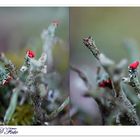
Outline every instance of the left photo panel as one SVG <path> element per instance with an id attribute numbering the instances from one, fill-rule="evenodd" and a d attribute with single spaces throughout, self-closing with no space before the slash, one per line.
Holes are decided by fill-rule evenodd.
<path id="1" fill-rule="evenodd" d="M 40 7 L 42 8 L 36 7 L 14 7 L 0 7 L 0 125 L 70 125 L 69 110 L 69 43 L 69 9 L 61 7 Z"/>

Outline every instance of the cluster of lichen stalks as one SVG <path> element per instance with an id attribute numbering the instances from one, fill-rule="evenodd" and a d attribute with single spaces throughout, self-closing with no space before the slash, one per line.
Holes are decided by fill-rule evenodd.
<path id="1" fill-rule="evenodd" d="M 28 100 L 32 102 L 29 104 L 32 104 L 34 112 L 33 123 L 31 124 L 39 124 L 44 125 L 49 124 L 49 122 L 56 118 L 59 114 L 69 103 L 69 98 L 66 98 L 62 104 L 56 109 L 50 113 L 48 115 L 48 112 L 43 108 L 42 107 L 42 102 L 43 100 L 46 96 L 49 91 L 48 86 L 48 84 L 46 80 L 47 74 L 47 70 L 48 52 L 51 48 L 53 44 L 55 30 L 58 25 L 59 24 L 55 21 L 49 26 L 47 30 L 44 30 L 41 37 L 45 40 L 47 40 L 47 44 L 45 41 L 43 48 L 42 49 L 42 53 L 39 59 L 37 61 L 35 54 L 35 52 L 31 50 L 27 50 L 26 52 L 24 64 L 21 66 L 20 70 L 17 70 L 13 63 L 5 57 L 4 53 L 0 53 L 0 61 L 3 66 L 1 64 L 0 71 L 0 84 L 1 86 L 5 86 L 7 84 L 11 85 L 13 88 L 11 92 L 11 97 L 10 101 L 9 106 L 5 113 L 3 124 L 9 124 L 10 119 L 11 120 L 14 113 L 18 104 L 23 105 L 25 101 L 25 100 L 30 99 Z M 20 103 L 19 101 L 19 97 L 21 98 Z"/>
<path id="2" fill-rule="evenodd" d="M 129 77 L 123 77 L 123 70 L 126 64 L 126 60 L 122 60 L 119 64 L 116 65 L 112 60 L 107 57 L 102 53 L 100 51 L 95 44 L 94 39 L 93 41 L 92 37 L 87 37 L 89 38 L 84 38 L 83 41 L 84 45 L 88 48 L 99 63 L 100 65 L 97 70 L 97 79 L 96 77 L 98 87 L 105 90 L 101 92 L 107 93 L 103 97 L 99 96 L 99 97 L 92 94 L 90 94 L 98 103 L 100 107 L 103 117 L 102 115 L 103 119 L 105 125 L 109 124 L 108 121 L 110 119 L 108 115 L 113 114 L 113 118 L 114 120 L 112 124 L 118 125 L 122 125 L 125 123 L 122 121 L 126 121 L 125 124 L 130 125 L 140 125 L 140 121 L 134 105 L 133 105 L 127 97 L 126 91 L 125 88 L 125 84 L 127 84 L 133 88 L 139 100 L 140 98 L 140 84 L 138 78 L 138 74 L 137 69 L 139 65 L 139 64 L 138 60 L 132 63 L 128 66 Z M 87 85 L 89 85 L 90 85 L 86 79 Z M 100 72 L 102 68 L 104 72 Z M 91 90 L 89 86 L 89 91 Z M 103 103 L 108 102 L 105 104 Z"/>

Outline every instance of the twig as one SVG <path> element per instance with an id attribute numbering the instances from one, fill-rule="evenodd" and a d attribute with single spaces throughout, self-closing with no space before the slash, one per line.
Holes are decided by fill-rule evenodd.
<path id="1" fill-rule="evenodd" d="M 45 122 L 46 122 L 47 117 L 47 113 L 43 110 L 41 106 L 42 102 L 42 100 L 40 96 L 35 94 L 36 95 L 31 95 L 32 101 L 33 101 L 34 109 L 34 113 L 36 122 L 38 122 L 43 125 L 44 123 Z"/>
<path id="2" fill-rule="evenodd" d="M 68 105 L 69 105 L 69 102 L 70 100 L 68 96 L 63 103 L 62 103 L 60 107 L 51 113 L 48 117 L 48 121 L 52 120 L 57 117 L 60 112 Z"/>
<path id="3" fill-rule="evenodd" d="M 9 106 L 5 114 L 4 119 L 4 123 L 7 124 L 8 124 L 11 119 L 12 116 L 15 111 L 17 103 L 17 101 L 19 93 L 19 88 L 15 88 L 13 91 Z"/>
<path id="4" fill-rule="evenodd" d="M 96 46 L 94 40 L 93 41 L 92 37 L 89 36 L 88 38 L 85 38 L 84 37 L 83 42 L 87 48 L 91 51 L 93 55 L 98 61 L 106 73 L 108 74 L 111 81 L 112 88 L 114 92 L 115 96 L 116 97 L 117 97 L 119 93 L 115 91 L 119 91 L 116 89 L 115 88 L 112 78 L 112 75 L 110 71 L 108 70 L 107 66 L 113 64 L 113 62 L 103 54 L 102 54 Z"/>
<path id="5" fill-rule="evenodd" d="M 78 74 L 80 77 L 85 83 L 89 89 L 91 89 L 91 85 L 87 77 L 82 71 L 75 67 L 71 65 L 70 64 L 70 68 L 77 73 L 78 73 Z"/>
<path id="6" fill-rule="evenodd" d="M 140 125 L 140 121 L 136 113 L 136 111 L 134 107 L 128 99 L 125 94 L 124 91 L 122 84 L 122 82 L 120 86 L 121 86 L 121 93 L 118 98 L 119 102 L 119 105 L 121 102 L 122 106 L 124 106 L 125 107 L 127 115 L 129 118 L 129 119 L 133 124 Z"/>
<path id="7" fill-rule="evenodd" d="M 116 120 L 116 123 L 119 125 L 121 125 L 120 116 L 121 116 L 121 112 L 117 112 L 117 115 L 115 116 Z"/>

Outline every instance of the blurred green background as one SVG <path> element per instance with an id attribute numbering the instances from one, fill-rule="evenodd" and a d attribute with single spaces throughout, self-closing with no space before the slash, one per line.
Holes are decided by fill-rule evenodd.
<path id="1" fill-rule="evenodd" d="M 76 7 L 70 9 L 70 30 L 71 52 L 71 62 L 75 64 L 88 64 L 93 65 L 93 61 L 96 59 L 92 59 L 92 56 L 88 49 L 82 46 L 84 46 L 82 40 L 84 37 L 93 36 L 94 39 L 96 44 L 101 50 L 103 52 L 109 57 L 115 60 L 118 62 L 123 58 L 128 58 L 127 52 L 125 48 L 123 47 L 123 43 L 124 39 L 133 39 L 138 43 L 136 44 L 140 45 L 140 33 L 139 29 L 140 21 L 140 8 L 132 7 L 99 7 L 85 8 L 87 7 L 80 8 Z"/>
<path id="2" fill-rule="evenodd" d="M 22 64 L 23 62 L 23 58 L 25 54 L 25 50 L 28 48 L 38 52 L 39 53 L 36 54 L 40 56 L 39 52 L 42 52 L 41 51 L 43 43 L 41 39 L 40 35 L 43 29 L 46 29 L 53 20 L 57 20 L 60 22 L 59 26 L 56 31 L 56 36 L 58 36 L 63 41 L 65 46 L 64 45 L 63 50 L 61 49 L 64 53 L 61 53 L 61 57 L 58 55 L 61 59 L 63 54 L 64 58 L 68 52 L 66 50 L 68 46 L 69 32 L 69 12 L 68 8 L 58 7 L 6 7 L 1 7 L 0 10 L 0 52 L 5 52 L 8 57 L 9 58 L 18 66 Z M 59 49 L 56 46 L 57 50 L 56 51 Z"/>

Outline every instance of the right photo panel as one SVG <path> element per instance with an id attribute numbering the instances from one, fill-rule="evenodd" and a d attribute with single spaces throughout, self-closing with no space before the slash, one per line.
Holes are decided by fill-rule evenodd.
<path id="1" fill-rule="evenodd" d="M 140 125 L 140 69 L 139 65 L 140 59 L 140 32 L 138 31 L 140 23 L 140 8 L 133 7 L 120 7 L 92 7 L 88 8 L 84 7 L 77 7 L 73 8 L 70 8 L 70 64 L 70 98 L 71 104 L 70 111 L 71 125 Z"/>

